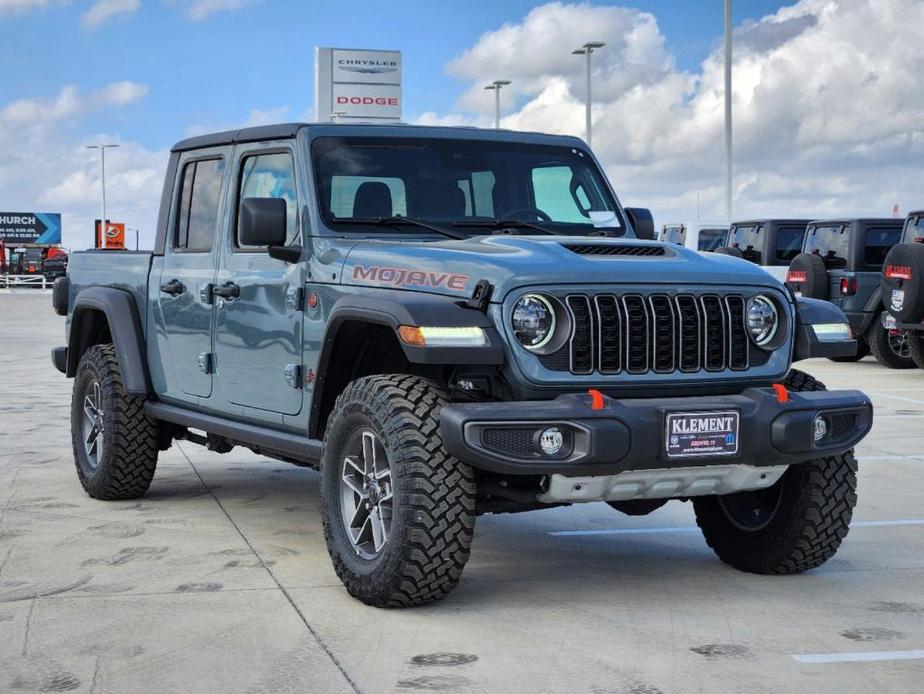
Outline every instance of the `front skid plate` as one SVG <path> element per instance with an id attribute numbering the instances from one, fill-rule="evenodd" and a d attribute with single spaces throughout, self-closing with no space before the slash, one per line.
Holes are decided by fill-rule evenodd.
<path id="1" fill-rule="evenodd" d="M 761 489 L 774 485 L 787 469 L 788 465 L 759 467 L 743 464 L 636 470 L 601 476 L 570 477 L 559 474 L 550 474 L 548 490 L 537 497 L 543 503 L 606 501 L 620 501 L 638 499 L 666 499 L 670 498 L 728 494 L 741 491 Z"/>

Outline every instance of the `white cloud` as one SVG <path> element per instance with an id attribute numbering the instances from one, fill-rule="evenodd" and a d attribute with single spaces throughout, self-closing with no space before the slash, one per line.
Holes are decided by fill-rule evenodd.
<path id="1" fill-rule="evenodd" d="M 133 82 L 116 82 L 84 95 L 74 86 L 63 86 L 55 96 L 43 99 L 23 99 L 0 106 L 0 150 L 7 154 L 0 162 L 0 188 L 8 205 L 22 211 L 63 212 L 64 245 L 73 249 L 87 248 L 93 242 L 92 223 L 99 215 L 99 175 L 98 152 L 84 148 L 86 144 L 101 141 L 120 144 L 119 149 L 107 152 L 107 197 L 109 217 L 141 229 L 142 246 L 152 244 L 163 175 L 168 155 L 166 151 L 152 151 L 137 143 L 122 139 L 109 133 L 100 133 L 85 137 L 74 136 L 72 126 L 101 109 L 119 109 L 137 101 L 147 93 L 147 87 Z"/>
<path id="2" fill-rule="evenodd" d="M 86 29 L 94 29 L 114 17 L 121 15 L 127 15 L 136 12 L 141 6 L 140 0 L 96 0 L 81 16 L 81 22 Z"/>
<path id="3" fill-rule="evenodd" d="M 44 10 L 54 5 L 63 4 L 69 0 L 0 0 L 0 17 L 24 14 L 33 10 Z"/>
<path id="4" fill-rule="evenodd" d="M 804 0 L 758 21 L 746 23 L 735 30 L 734 84 L 736 216 L 854 214 L 887 215 L 896 201 L 903 210 L 924 203 L 918 164 L 924 154 L 924 92 L 919 85 L 924 69 L 924 46 L 919 37 L 924 21 L 924 3 L 914 0 Z M 723 118 L 723 67 L 720 47 L 710 54 L 697 72 L 678 71 L 653 15 L 629 8 L 553 3 L 533 9 L 522 21 L 489 32 L 447 65 L 447 72 L 470 82 L 451 113 L 421 115 L 420 122 L 489 124 L 493 119 L 493 96 L 483 84 L 499 77 L 514 82 L 503 91 L 504 127 L 583 135 L 584 112 L 583 59 L 569 52 L 589 39 L 608 44 L 593 55 L 594 146 L 624 202 L 653 207 L 658 222 L 695 218 L 698 194 L 706 217 L 724 217 Z"/>
<path id="5" fill-rule="evenodd" d="M 184 15 L 191 21 L 198 22 L 207 18 L 211 15 L 218 12 L 231 12 L 239 10 L 250 4 L 253 0 L 179 0 L 179 2 L 184 8 Z"/>
<path id="6" fill-rule="evenodd" d="M 289 121 L 290 108 L 284 106 L 265 109 L 252 109 L 244 120 L 229 122 L 202 122 L 191 125 L 186 130 L 186 137 L 192 137 L 209 133 L 281 123 Z"/>

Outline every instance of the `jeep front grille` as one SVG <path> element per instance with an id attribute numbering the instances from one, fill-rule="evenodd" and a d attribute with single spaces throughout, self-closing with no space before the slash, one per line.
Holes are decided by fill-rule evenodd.
<path id="1" fill-rule="evenodd" d="M 569 340 L 558 352 L 540 358 L 547 369 L 569 371 L 575 375 L 604 374 L 691 373 L 699 371 L 716 372 L 726 370 L 743 371 L 754 365 L 764 364 L 770 358 L 768 353 L 753 346 L 746 333 L 745 314 L 746 299 L 740 295 L 648 294 L 626 294 L 568 295 L 563 299 L 574 326 Z"/>

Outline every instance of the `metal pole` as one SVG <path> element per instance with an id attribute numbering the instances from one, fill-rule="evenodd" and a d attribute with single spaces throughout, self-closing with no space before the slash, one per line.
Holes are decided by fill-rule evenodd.
<path id="1" fill-rule="evenodd" d="M 592 129 L 592 119 L 591 115 L 592 111 L 591 73 L 591 56 L 593 49 L 588 47 L 586 51 L 586 97 L 585 120 L 585 137 L 588 147 L 591 147 Z"/>
<path id="2" fill-rule="evenodd" d="M 139 229 L 135 227 L 136 245 L 136 251 L 140 250 L 139 249 Z"/>
<path id="3" fill-rule="evenodd" d="M 100 229 L 101 248 L 107 248 L 106 223 L 106 206 L 105 183 L 105 145 L 100 145 L 101 165 L 101 199 L 102 203 Z"/>
<path id="4" fill-rule="evenodd" d="M 501 87 L 497 84 L 495 87 L 495 129 L 500 129 L 500 93 Z"/>
<path id="5" fill-rule="evenodd" d="M 733 160 L 732 129 L 732 0 L 724 0 L 724 23 L 725 35 L 724 58 L 725 62 L 724 69 L 725 86 L 724 91 L 725 124 L 726 194 L 726 214 L 728 223 L 731 223 L 733 215 L 732 187 L 733 183 L 732 164 Z"/>

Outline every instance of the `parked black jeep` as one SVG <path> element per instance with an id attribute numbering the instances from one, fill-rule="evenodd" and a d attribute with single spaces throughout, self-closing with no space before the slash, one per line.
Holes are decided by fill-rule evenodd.
<path id="1" fill-rule="evenodd" d="M 768 219 L 732 222 L 726 247 L 719 249 L 718 252 L 743 258 L 758 265 L 763 266 L 765 270 L 782 282 L 786 277 L 786 272 L 791 261 L 800 253 L 809 220 L 801 219 Z"/>
<path id="2" fill-rule="evenodd" d="M 891 368 L 903 369 L 913 367 L 907 332 L 893 328 L 887 328 L 883 322 L 885 307 L 881 285 L 882 267 L 887 254 L 901 240 L 903 221 L 889 218 L 816 220 L 809 224 L 801 253 L 792 260 L 786 279 L 787 283 L 798 296 L 828 300 L 840 307 L 848 318 L 854 335 L 858 338 L 858 353 L 852 357 L 835 357 L 834 361 L 857 361 L 871 352 L 880 363 Z"/>
<path id="3" fill-rule="evenodd" d="M 901 330 L 905 334 L 911 359 L 919 368 L 924 368 L 924 210 L 912 211 L 905 220 L 901 243 L 895 246 L 888 252 L 883 269 L 881 289 L 888 313 L 885 326 L 890 330 Z"/>

